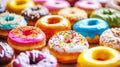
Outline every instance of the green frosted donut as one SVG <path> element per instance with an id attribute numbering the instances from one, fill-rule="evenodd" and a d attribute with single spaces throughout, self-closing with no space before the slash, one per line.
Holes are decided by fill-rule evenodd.
<path id="1" fill-rule="evenodd" d="M 110 27 L 113 27 L 120 26 L 120 12 L 114 9 L 108 8 L 103 8 L 98 10 L 97 10 L 92 13 L 90 17 L 93 18 L 99 18 L 105 20 L 107 23 L 108 21 L 108 25 L 109 23 Z"/>

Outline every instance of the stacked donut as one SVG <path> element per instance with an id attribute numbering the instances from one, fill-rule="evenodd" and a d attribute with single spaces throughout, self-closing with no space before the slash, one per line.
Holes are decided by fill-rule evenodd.
<path id="1" fill-rule="evenodd" d="M 120 33 L 120 27 L 119 29 L 120 23 L 119 1 L 120 0 L 111 0 L 109 3 L 108 0 L 10 0 L 7 2 L 5 8 L 1 3 L 0 8 L 0 60 L 0 67 L 32 67 L 61 67 L 60 63 L 66 64 L 71 63 L 77 63 L 76 67 L 111 67 L 109 66 L 115 67 L 119 67 L 120 65 Z"/>

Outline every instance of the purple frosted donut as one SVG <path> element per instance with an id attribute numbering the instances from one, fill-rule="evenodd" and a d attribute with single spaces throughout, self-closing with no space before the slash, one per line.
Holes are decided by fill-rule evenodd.
<path id="1" fill-rule="evenodd" d="M 3 7 L 0 3 L 0 13 L 2 13 L 6 11 L 5 7 Z"/>
<path id="2" fill-rule="evenodd" d="M 47 53 L 44 53 L 37 50 L 34 50 L 30 51 L 26 51 L 24 54 L 23 52 L 19 54 L 16 58 L 13 63 L 13 67 L 58 67 L 57 61 L 55 57 Z"/>

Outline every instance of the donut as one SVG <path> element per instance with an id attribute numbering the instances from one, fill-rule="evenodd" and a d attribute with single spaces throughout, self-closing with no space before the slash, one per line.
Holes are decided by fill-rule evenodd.
<path id="1" fill-rule="evenodd" d="M 92 0 L 80 0 L 82 1 L 78 1 L 75 3 L 75 7 L 85 10 L 89 15 L 95 10 L 97 10 L 102 7 L 100 3 Z"/>
<path id="2" fill-rule="evenodd" d="M 35 6 L 27 8 L 21 12 L 21 15 L 25 17 L 25 18 L 28 23 L 28 25 L 33 26 L 35 25 L 36 21 L 40 18 L 44 16 L 49 15 L 49 10 L 46 8 L 39 5 Z"/>
<path id="3" fill-rule="evenodd" d="M 96 18 L 89 18 L 87 19 L 81 20 L 77 22 L 73 25 L 73 31 L 74 29 L 77 33 L 78 32 L 84 36 L 85 36 L 89 43 L 98 43 L 99 42 L 99 38 L 102 33 L 103 32 L 108 29 L 109 29 L 109 25 L 107 24 L 108 23 L 103 20 Z"/>
<path id="4" fill-rule="evenodd" d="M 90 18 L 98 18 L 102 19 L 107 22 L 109 22 L 107 23 L 111 26 L 109 27 L 119 27 L 120 25 L 120 12 L 114 9 L 108 8 L 101 8 L 103 9 L 95 10 L 90 16 Z"/>
<path id="5" fill-rule="evenodd" d="M 14 51 L 9 45 L 5 42 L 0 41 L 0 67 L 12 67 L 13 60 L 15 56 Z"/>
<path id="6" fill-rule="evenodd" d="M 120 0 L 110 0 L 110 1 L 106 3 L 105 7 L 110 8 L 116 9 L 116 10 L 120 11 Z"/>
<path id="7" fill-rule="evenodd" d="M 50 13 L 53 15 L 59 14 L 58 13 L 58 11 L 64 8 L 70 7 L 70 5 L 67 1 L 61 0 L 52 0 L 54 1 L 46 2 L 45 1 L 44 6 L 49 9 Z"/>
<path id="8" fill-rule="evenodd" d="M 119 35 L 120 37 L 119 33 L 120 35 L 120 28 L 111 28 L 107 30 L 102 33 L 100 37 L 100 42 L 99 43 L 100 45 L 110 47 L 115 49 L 120 50 L 120 41 L 119 43 L 120 40 Z"/>
<path id="9" fill-rule="evenodd" d="M 28 7 L 35 6 L 34 2 L 31 0 L 9 0 L 6 5 L 6 9 L 10 12 L 20 14 L 22 10 L 23 10 Z"/>
<path id="10" fill-rule="evenodd" d="M 43 31 L 39 28 L 32 26 L 19 26 L 21 27 L 17 27 L 11 30 L 8 35 L 8 39 L 7 40 L 10 46 L 15 49 L 15 52 L 18 53 L 24 51 L 26 51 L 36 49 L 41 49 L 45 46 L 46 42 L 46 37 L 44 33 L 45 32 L 41 32 Z"/>
<path id="11" fill-rule="evenodd" d="M 0 4 L 0 13 L 2 13 L 6 11 L 6 8 L 4 7 Z"/>
<path id="12" fill-rule="evenodd" d="M 50 38 L 48 42 L 48 48 L 51 54 L 55 56 L 57 58 L 58 62 L 65 63 L 73 63 L 77 62 L 77 59 L 80 53 L 87 50 L 89 47 L 89 45 L 85 37 L 84 37 L 80 34 L 72 30 L 68 30 L 64 31 L 61 31 L 57 33 Z"/>
<path id="13" fill-rule="evenodd" d="M 120 63 L 119 65 L 120 61 L 120 53 L 116 50 L 108 47 L 102 46 L 97 46 L 99 47 L 94 47 L 87 50 L 81 54 L 79 56 L 77 62 L 77 67 L 119 67 Z"/>
<path id="14" fill-rule="evenodd" d="M 32 50 L 32 51 L 21 52 L 15 59 L 13 62 L 13 67 L 58 67 L 58 64 L 56 58 L 54 56 L 47 53 L 44 53 L 40 51 L 36 50 Z"/>
<path id="15" fill-rule="evenodd" d="M 70 30 L 71 29 L 71 25 L 68 19 L 64 18 L 63 16 L 55 15 L 47 15 L 49 16 L 45 16 L 40 19 L 36 22 L 35 26 L 41 28 L 39 29 L 43 29 L 41 30 L 46 34 L 47 38 L 48 39 L 56 33 L 60 31 L 66 30 Z"/>
<path id="16" fill-rule="evenodd" d="M 60 15 L 68 19 L 69 19 L 69 20 L 71 24 L 72 25 L 79 20 L 86 19 L 88 16 L 88 14 L 83 10 L 77 8 L 71 7 L 72 8 L 67 8 L 61 9 L 58 13 L 58 15 Z"/>
<path id="17" fill-rule="evenodd" d="M 24 18 L 24 17 L 21 16 L 16 14 L 5 12 L 6 13 L 1 13 L 0 16 L 0 33 L 1 31 L 0 36 L 1 37 L 6 39 L 10 30 L 18 26 L 26 26 L 27 24 L 27 23 Z"/>

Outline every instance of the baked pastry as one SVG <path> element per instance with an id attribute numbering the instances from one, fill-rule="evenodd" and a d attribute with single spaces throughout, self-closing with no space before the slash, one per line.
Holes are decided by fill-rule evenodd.
<path id="1" fill-rule="evenodd" d="M 51 54 L 52 54 L 57 58 L 58 62 L 65 63 L 76 63 L 77 61 L 77 57 L 78 59 L 79 54 L 82 54 L 80 53 L 86 51 L 89 47 L 89 45 L 85 37 L 84 37 L 80 34 L 72 30 L 67 30 L 65 31 L 61 31 L 57 33 L 50 38 L 48 42 L 48 49 L 49 49 Z"/>
<path id="2" fill-rule="evenodd" d="M 87 19 L 81 20 L 77 22 L 73 25 L 73 30 L 75 30 L 75 31 L 80 33 L 81 34 L 86 37 L 89 43 L 98 43 L 99 42 L 99 38 L 102 33 L 103 32 L 108 29 L 109 29 L 109 25 L 107 24 L 108 23 L 103 20 L 96 18 L 89 18 Z"/>
<path id="3" fill-rule="evenodd" d="M 111 27 L 119 27 L 120 25 L 120 12 L 114 9 L 108 8 L 103 8 L 98 10 L 97 10 L 92 13 L 90 17 L 93 18 L 98 18 L 102 19 L 107 22 L 110 26 Z"/>
<path id="4" fill-rule="evenodd" d="M 18 53 L 22 51 L 26 51 L 35 49 L 39 49 L 39 50 L 43 48 L 46 44 L 46 34 L 45 36 L 44 32 L 41 32 L 43 31 L 39 28 L 32 26 L 19 26 L 21 27 L 17 27 L 11 30 L 8 35 L 8 39 L 7 40 L 10 46 L 15 49 L 15 52 Z"/>

